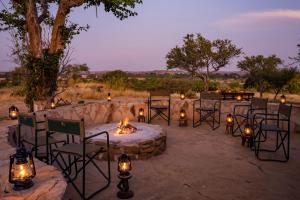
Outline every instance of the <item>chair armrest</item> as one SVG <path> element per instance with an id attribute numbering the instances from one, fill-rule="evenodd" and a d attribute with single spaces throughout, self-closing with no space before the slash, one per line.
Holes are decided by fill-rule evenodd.
<path id="1" fill-rule="evenodd" d="M 99 133 L 97 133 L 95 134 L 84 138 L 84 140 L 88 140 L 94 137 L 104 134 L 106 134 L 107 138 L 109 138 L 108 132 L 107 131 L 103 131 Z"/>
<path id="2" fill-rule="evenodd" d="M 36 121 L 36 123 L 45 123 L 47 121 Z"/>

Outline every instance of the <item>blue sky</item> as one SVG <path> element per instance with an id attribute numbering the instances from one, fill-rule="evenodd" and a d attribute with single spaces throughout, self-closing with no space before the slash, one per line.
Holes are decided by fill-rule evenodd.
<path id="1" fill-rule="evenodd" d="M 297 55 L 296 43 L 300 43 L 300 1 L 296 0 L 175 0 L 144 0 L 144 3 L 136 8 L 139 15 L 120 22 L 112 14 L 104 12 L 102 8 L 98 8 L 98 19 L 94 8 L 87 9 L 77 8 L 71 14 L 71 20 L 82 25 L 88 24 L 92 27 L 88 31 L 84 32 L 75 38 L 72 44 L 72 63 L 87 63 L 91 70 L 111 70 L 118 69 L 134 71 L 158 69 L 165 69 L 165 57 L 169 50 L 177 45 L 181 45 L 182 38 L 188 33 L 199 33 L 210 39 L 225 38 L 233 41 L 237 46 L 243 48 L 244 55 L 254 55 L 261 54 L 268 55 L 275 54 L 289 63 L 288 57 Z M 16 65 L 9 61 L 9 37 L 7 33 L 0 33 L 0 71 L 12 70 Z M 236 62 L 232 62 L 225 70 L 236 70 Z"/>

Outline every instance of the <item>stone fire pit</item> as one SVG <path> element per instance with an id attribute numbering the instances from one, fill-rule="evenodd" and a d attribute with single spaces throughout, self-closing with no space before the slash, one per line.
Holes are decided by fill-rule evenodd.
<path id="1" fill-rule="evenodd" d="M 153 156 L 158 155 L 165 151 L 166 147 L 166 134 L 162 127 L 158 125 L 152 125 L 144 123 L 130 122 L 131 125 L 137 128 L 135 132 L 128 134 L 118 134 L 117 131 L 118 123 L 114 123 L 104 124 L 87 129 L 86 132 L 87 135 L 91 135 L 102 131 L 106 131 L 109 133 L 110 141 L 110 148 L 111 154 L 110 156 L 111 160 L 116 160 L 120 154 L 125 153 L 129 155 L 133 159 L 147 159 Z M 100 145 L 104 145 L 106 141 L 106 135 L 101 135 L 92 139 L 91 142 Z M 103 154 L 101 158 L 103 159 L 107 159 L 107 155 Z"/>

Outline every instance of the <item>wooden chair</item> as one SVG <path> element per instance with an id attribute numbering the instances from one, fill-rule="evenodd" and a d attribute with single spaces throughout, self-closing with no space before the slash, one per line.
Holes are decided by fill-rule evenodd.
<path id="1" fill-rule="evenodd" d="M 221 104 L 221 95 L 215 92 L 202 92 L 200 95 L 200 99 L 194 101 L 193 104 L 193 126 L 194 128 L 200 126 L 202 122 L 206 122 L 210 125 L 213 130 L 217 129 L 220 125 Z M 196 121 L 195 113 L 199 113 L 199 119 L 197 120 Z"/>
<path id="2" fill-rule="evenodd" d="M 290 105 L 280 104 L 278 110 L 279 111 L 275 114 L 269 114 L 269 112 L 266 116 L 260 123 L 258 132 L 254 140 L 255 152 L 256 157 L 260 160 L 267 161 L 273 161 L 286 162 L 289 160 L 290 144 L 290 119 L 291 115 L 292 105 Z M 261 148 L 262 144 L 266 140 L 261 140 L 261 138 L 265 136 L 268 133 L 272 133 L 276 134 L 276 141 L 275 148 L 273 149 L 265 149 Z M 275 153 L 280 150 L 281 148 L 282 150 L 284 158 L 284 159 L 262 158 L 260 154 L 262 152 L 268 152 Z M 269 122 L 272 121 L 277 123 L 270 124 Z"/>
<path id="3" fill-rule="evenodd" d="M 242 136 L 243 132 L 243 125 L 247 123 L 253 126 L 253 130 L 255 130 L 255 121 L 254 119 L 255 113 L 263 113 L 267 114 L 267 109 L 268 99 L 253 97 L 251 100 L 250 104 L 238 104 L 234 106 L 233 119 L 234 117 L 234 126 L 232 134 L 234 136 Z M 245 109 L 246 107 L 246 112 L 240 112 L 239 108 L 240 109 L 244 107 Z"/>
<path id="4" fill-rule="evenodd" d="M 151 123 L 154 118 L 159 117 L 160 117 L 168 122 L 168 125 L 170 125 L 171 115 L 170 116 L 170 111 L 171 101 L 170 92 L 163 90 L 158 90 L 154 91 L 150 91 L 150 95 L 148 99 L 148 123 Z M 152 111 L 156 112 L 154 113 L 156 114 L 152 115 Z"/>
<path id="5" fill-rule="evenodd" d="M 63 119 L 47 118 L 46 121 L 47 127 L 47 136 L 48 140 L 53 134 L 59 134 L 66 137 L 67 143 L 60 147 L 53 149 L 47 148 L 47 153 L 50 153 L 51 163 L 57 163 L 60 168 L 67 179 L 72 185 L 78 193 L 83 200 L 90 199 L 100 192 L 107 188 L 111 182 L 110 163 L 110 156 L 109 135 L 106 131 L 98 133 L 93 135 L 87 136 L 85 135 L 84 120 L 67 120 Z M 104 179 L 105 181 L 105 185 L 101 187 L 91 194 L 87 196 L 86 191 L 86 168 L 89 164 L 93 165 L 95 168 Z M 94 160 L 101 153 L 107 153 L 107 174 L 102 170 Z M 106 146 L 101 146 L 89 143 L 90 139 L 103 134 L 107 135 L 106 136 Z M 78 177 L 78 176 L 82 171 L 82 186 L 81 190 L 75 183 L 75 181 Z M 65 158 L 67 156 L 68 160 L 67 162 Z M 81 167 L 77 166 L 82 163 Z"/>
<path id="6" fill-rule="evenodd" d="M 34 152 L 34 156 L 39 159 L 41 160 L 46 159 L 47 163 L 48 162 L 48 158 L 46 152 L 46 151 L 43 153 L 39 152 L 39 148 L 42 147 L 47 147 L 46 140 L 47 140 L 46 135 L 46 129 L 44 128 L 39 128 L 37 127 L 46 122 L 44 121 L 37 121 L 36 119 L 36 115 L 35 113 L 31 114 L 26 114 L 20 113 L 18 119 L 18 145 L 24 145 L 26 144 L 31 146 L 31 151 Z M 34 130 L 34 135 L 30 137 L 22 137 L 21 130 L 23 126 L 31 127 L 30 128 Z M 54 144 L 57 148 L 57 144 L 61 143 L 65 143 L 65 141 L 63 140 L 58 140 L 52 137 L 49 137 L 48 142 L 48 143 L 51 148 Z"/>

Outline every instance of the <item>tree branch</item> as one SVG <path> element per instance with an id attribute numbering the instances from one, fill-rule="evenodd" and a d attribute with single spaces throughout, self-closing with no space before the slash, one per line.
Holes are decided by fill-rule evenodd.
<path id="1" fill-rule="evenodd" d="M 42 14 L 38 17 L 38 20 L 39 24 L 43 22 L 48 16 L 49 18 L 49 13 L 48 8 L 49 8 L 48 4 L 46 0 L 42 0 L 40 1 L 41 3 Z"/>

